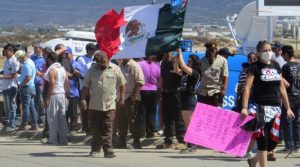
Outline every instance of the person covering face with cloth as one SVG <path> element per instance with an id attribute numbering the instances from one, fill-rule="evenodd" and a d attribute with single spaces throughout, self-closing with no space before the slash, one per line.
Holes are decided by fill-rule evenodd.
<path id="1" fill-rule="evenodd" d="M 287 96 L 286 90 L 283 83 L 281 75 L 281 70 L 278 63 L 270 61 L 272 57 L 273 53 L 270 44 L 266 41 L 260 41 L 257 46 L 257 55 L 260 60 L 249 67 L 243 97 L 242 109 L 241 114 L 241 118 L 245 118 L 249 114 L 255 115 L 255 118 L 245 124 L 242 128 L 246 129 L 244 130 L 255 131 L 254 136 L 256 139 L 258 148 L 258 152 L 254 158 L 248 160 L 250 167 L 255 167 L 258 161 L 260 166 L 261 167 L 267 167 L 267 152 L 272 150 L 276 147 L 278 140 L 279 132 L 279 128 L 281 109 L 280 107 L 281 103 L 280 97 L 287 110 L 287 116 L 289 119 L 293 119 L 294 115 L 290 107 Z M 250 97 L 250 89 L 252 86 L 251 93 Z"/>

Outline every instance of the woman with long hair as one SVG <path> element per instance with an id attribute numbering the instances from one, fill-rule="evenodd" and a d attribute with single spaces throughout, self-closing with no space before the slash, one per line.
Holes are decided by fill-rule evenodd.
<path id="1" fill-rule="evenodd" d="M 177 59 L 180 70 L 176 70 L 182 75 L 182 82 L 181 86 L 178 91 L 180 92 L 181 102 L 182 103 L 181 110 L 183 118 L 185 123 L 185 127 L 187 128 L 189 124 L 192 115 L 197 102 L 196 93 L 196 87 L 200 80 L 201 68 L 200 60 L 199 60 L 198 56 L 193 54 L 189 56 L 188 60 L 188 64 L 185 64 L 183 58 L 181 49 L 178 49 L 178 55 Z M 184 149 L 180 150 L 180 153 L 195 152 L 196 148 L 193 144 L 189 143 L 188 142 L 186 150 Z"/>

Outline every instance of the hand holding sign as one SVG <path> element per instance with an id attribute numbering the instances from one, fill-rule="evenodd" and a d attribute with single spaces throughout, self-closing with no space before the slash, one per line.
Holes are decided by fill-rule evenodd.
<path id="1" fill-rule="evenodd" d="M 252 133 L 239 128 L 244 124 L 249 121 L 253 117 L 248 117 L 244 120 L 240 119 L 239 113 L 229 111 L 204 104 L 198 103 L 193 114 L 192 118 L 185 136 L 185 141 L 195 144 L 203 146 L 209 148 L 232 155 L 243 157 L 246 153 L 251 137 Z"/>

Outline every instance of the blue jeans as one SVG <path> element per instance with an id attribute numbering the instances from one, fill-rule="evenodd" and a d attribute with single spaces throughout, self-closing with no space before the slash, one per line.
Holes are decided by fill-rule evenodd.
<path id="1" fill-rule="evenodd" d="M 36 94 L 36 91 L 34 86 L 25 86 L 20 90 L 21 94 L 21 101 L 23 109 L 23 113 L 21 127 L 22 127 L 26 126 L 29 120 L 29 114 L 31 114 L 32 118 L 32 126 L 34 127 L 38 127 L 37 124 L 37 114 L 34 103 L 34 99 Z"/>
<path id="2" fill-rule="evenodd" d="M 16 110 L 16 99 L 17 91 L 18 91 L 16 87 L 11 87 L 11 88 L 4 90 L 3 93 L 4 106 L 6 119 L 7 119 L 7 123 L 6 126 L 11 128 L 15 128 Z"/>
<path id="3" fill-rule="evenodd" d="M 283 106 L 283 111 L 281 119 L 281 125 L 283 130 L 283 134 L 285 143 L 285 147 L 288 149 L 292 149 L 296 147 L 300 148 L 300 104 L 295 104 L 297 100 L 292 97 L 289 96 L 289 97 L 291 108 L 295 116 L 295 118 L 296 119 L 292 120 L 287 119 L 287 115 L 286 110 Z"/>
<path id="4" fill-rule="evenodd" d="M 38 114 L 38 123 L 46 124 L 45 123 L 45 113 L 44 102 L 43 97 L 42 90 L 41 86 L 37 86 L 36 84 L 36 89 L 35 104 L 36 110 Z"/>

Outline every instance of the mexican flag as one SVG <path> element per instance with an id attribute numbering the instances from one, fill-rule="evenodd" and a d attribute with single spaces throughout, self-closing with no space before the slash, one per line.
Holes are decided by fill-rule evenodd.
<path id="1" fill-rule="evenodd" d="M 175 50 L 180 46 L 186 6 L 186 0 L 181 9 L 174 13 L 170 4 L 157 4 L 140 6 L 124 7 L 120 14 L 113 10 L 109 11 L 100 18 L 96 24 L 95 30 L 95 34 L 100 50 L 106 52 L 110 58 L 118 59 L 127 58 L 139 58 L 147 56 L 147 55 L 163 53 Z"/>

